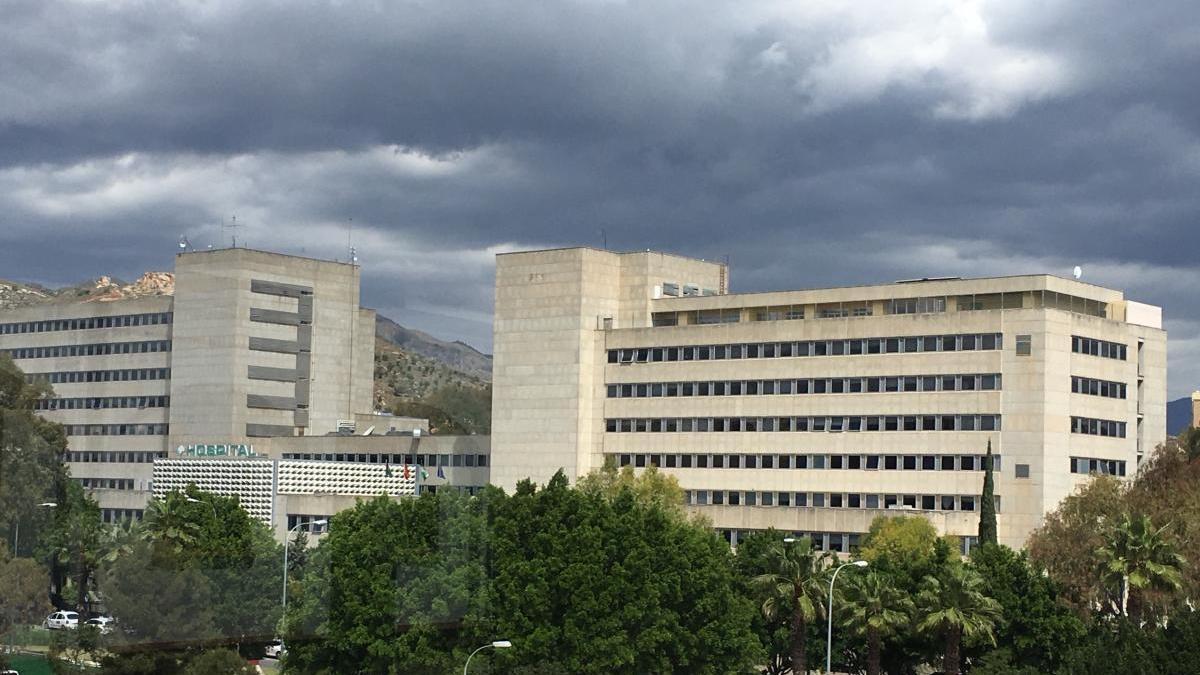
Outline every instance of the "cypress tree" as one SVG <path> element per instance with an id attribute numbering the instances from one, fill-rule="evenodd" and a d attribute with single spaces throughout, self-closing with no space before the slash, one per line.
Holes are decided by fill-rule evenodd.
<path id="1" fill-rule="evenodd" d="M 991 443 L 989 438 L 984 464 L 984 481 L 981 499 L 979 528 L 978 533 L 979 545 L 991 544 L 998 543 L 994 496 L 993 461 Z"/>

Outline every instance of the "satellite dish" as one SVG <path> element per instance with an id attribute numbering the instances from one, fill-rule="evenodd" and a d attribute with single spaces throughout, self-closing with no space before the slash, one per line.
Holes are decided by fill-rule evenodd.
<path id="1" fill-rule="evenodd" d="M 1073 268 L 1073 277 L 1078 280 L 1082 275 L 1082 268 L 1078 265 Z"/>

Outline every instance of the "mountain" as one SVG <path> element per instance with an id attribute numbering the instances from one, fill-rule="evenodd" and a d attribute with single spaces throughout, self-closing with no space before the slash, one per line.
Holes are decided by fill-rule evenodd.
<path id="1" fill-rule="evenodd" d="M 376 329 L 376 336 L 384 341 L 409 353 L 435 360 L 455 370 L 480 380 L 491 380 L 492 357 L 479 351 L 460 341 L 447 342 L 433 337 L 421 331 L 407 328 L 384 316 L 377 314 Z"/>
<path id="2" fill-rule="evenodd" d="M 0 309 L 10 309 L 48 303 L 90 302 L 107 302 L 125 299 L 159 295 L 172 295 L 174 291 L 174 277 L 172 273 L 150 271 L 131 284 L 106 276 L 65 287 L 53 289 L 36 284 L 0 280 Z"/>
<path id="3" fill-rule="evenodd" d="M 491 382 L 491 357 L 459 341 L 443 341 L 417 330 L 407 328 L 382 315 L 377 315 L 375 359 L 375 406 L 398 415 L 428 418 L 432 433 L 457 434 L 486 434 L 490 432 Z"/>
<path id="4" fill-rule="evenodd" d="M 1166 415 L 1167 419 L 1166 425 L 1168 435 L 1173 436 L 1177 435 L 1191 425 L 1192 417 L 1191 398 L 1188 396 L 1168 402 Z"/>

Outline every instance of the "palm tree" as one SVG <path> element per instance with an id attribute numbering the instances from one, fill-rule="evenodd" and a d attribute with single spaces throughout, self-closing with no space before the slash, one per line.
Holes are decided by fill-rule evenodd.
<path id="1" fill-rule="evenodd" d="M 942 638 L 944 646 L 943 661 L 943 670 L 946 675 L 958 675 L 961 671 L 960 649 L 964 638 L 985 637 L 994 644 L 994 627 L 1001 615 L 1001 605 L 983 592 L 984 580 L 976 570 L 960 565 L 952 565 L 938 576 L 926 576 L 917 597 L 920 619 L 917 628 L 922 631 L 937 634 Z"/>
<path id="2" fill-rule="evenodd" d="M 797 674 L 806 673 L 806 630 L 808 623 L 815 620 L 823 613 L 825 593 L 824 581 L 832 554 L 814 550 L 809 536 L 776 544 L 765 553 L 765 573 L 757 576 L 751 582 L 762 598 L 761 610 L 768 622 L 783 612 L 790 612 L 790 645 L 792 672 Z"/>
<path id="3" fill-rule="evenodd" d="M 1134 589 L 1141 591 L 1149 589 L 1170 591 L 1180 588 L 1182 581 L 1181 569 L 1185 563 L 1184 559 L 1167 540 L 1166 533 L 1170 525 L 1155 529 L 1149 517 L 1144 515 L 1135 517 L 1126 512 L 1106 533 L 1105 544 L 1097 551 L 1102 579 L 1108 585 L 1117 587 L 1118 591 L 1120 615 L 1129 617 L 1130 591 Z M 1135 614 L 1140 614 L 1140 603 L 1135 608 Z"/>
<path id="4" fill-rule="evenodd" d="M 177 491 L 168 494 L 162 499 L 155 499 L 150 502 L 145 512 L 142 533 L 149 540 L 164 543 L 177 553 L 196 541 L 200 528 L 196 521 L 188 515 L 186 497 Z"/>
<path id="5" fill-rule="evenodd" d="M 893 585 L 892 580 L 885 575 L 873 571 L 852 578 L 845 590 L 843 602 L 844 614 L 843 625 L 852 632 L 866 637 L 868 646 L 867 675 L 878 675 L 881 671 L 881 649 L 882 639 L 897 632 L 908 625 L 915 610 L 914 603 L 905 592 Z"/>

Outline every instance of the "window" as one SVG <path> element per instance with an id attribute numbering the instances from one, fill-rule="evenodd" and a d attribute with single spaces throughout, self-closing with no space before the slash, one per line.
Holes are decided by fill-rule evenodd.
<path id="1" fill-rule="evenodd" d="M 1015 477 L 1018 478 L 1026 478 L 1026 479 L 1030 477 L 1030 464 L 1015 464 Z"/>
<path id="2" fill-rule="evenodd" d="M 1016 354 L 1019 356 L 1031 356 L 1031 335 L 1016 335 Z"/>

